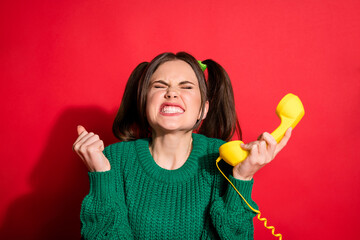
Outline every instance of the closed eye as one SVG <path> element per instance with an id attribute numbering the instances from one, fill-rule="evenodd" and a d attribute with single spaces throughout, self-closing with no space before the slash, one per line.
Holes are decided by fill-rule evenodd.
<path id="1" fill-rule="evenodd" d="M 182 89 L 193 89 L 195 85 L 193 82 L 187 81 L 182 81 L 184 82 L 180 82 L 180 84 L 179 84 Z"/>
<path id="2" fill-rule="evenodd" d="M 169 85 L 167 83 L 161 80 L 158 80 L 152 83 L 152 84 L 154 88 L 165 88 Z"/>
<path id="3" fill-rule="evenodd" d="M 152 86 L 155 88 L 163 88 L 167 87 L 164 85 L 156 84 Z"/>

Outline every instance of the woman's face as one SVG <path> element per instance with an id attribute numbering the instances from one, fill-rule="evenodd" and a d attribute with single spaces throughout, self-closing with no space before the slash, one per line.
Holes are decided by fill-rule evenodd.
<path id="1" fill-rule="evenodd" d="M 167 61 L 159 66 L 150 79 L 150 84 L 147 96 L 146 113 L 147 119 L 152 129 L 158 134 L 181 131 L 186 132 L 192 130 L 197 120 L 200 119 L 201 111 L 201 96 L 198 81 L 193 70 L 189 64 L 181 60 L 175 60 L 173 61 Z M 206 102 L 203 117 L 201 120 L 205 118 L 208 108 L 208 102 Z"/>

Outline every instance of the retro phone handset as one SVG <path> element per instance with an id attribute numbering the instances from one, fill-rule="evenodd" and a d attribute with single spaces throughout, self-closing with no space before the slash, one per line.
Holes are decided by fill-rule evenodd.
<path id="1" fill-rule="evenodd" d="M 281 99 L 276 109 L 276 113 L 281 120 L 281 123 L 277 129 L 270 134 L 275 138 L 278 144 L 283 137 L 287 129 L 290 127 L 294 128 L 297 125 L 304 115 L 305 111 L 303 105 L 301 101 L 296 95 L 289 93 Z M 259 210 L 254 209 L 245 199 L 221 170 L 218 165 L 218 162 L 222 159 L 230 165 L 234 166 L 240 163 L 246 159 L 249 153 L 248 151 L 241 148 L 240 145 L 243 141 L 231 141 L 220 146 L 219 151 L 219 157 L 216 161 L 217 167 L 222 174 L 229 182 L 235 190 L 249 207 L 253 211 L 258 214 L 257 216 L 259 220 L 264 222 L 264 226 L 269 229 L 272 229 L 272 234 L 282 240 L 282 234 L 275 234 L 275 228 L 272 226 L 267 226 L 267 218 L 260 218 L 261 214 Z"/>

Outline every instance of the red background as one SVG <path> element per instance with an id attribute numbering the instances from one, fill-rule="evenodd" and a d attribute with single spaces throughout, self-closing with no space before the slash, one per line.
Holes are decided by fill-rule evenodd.
<path id="1" fill-rule="evenodd" d="M 246 142 L 255 140 L 262 131 L 273 131 L 280 122 L 275 114 L 276 105 L 284 94 L 291 92 L 301 97 L 306 111 L 305 116 L 294 131 L 290 142 L 274 161 L 256 174 L 253 196 L 263 214 L 286 239 L 354 239 L 358 235 L 360 200 L 359 134 L 360 96 L 360 2 L 356 0 L 252 1 L 233 0 L 215 1 L 210 0 L 186 1 L 111 1 L 87 0 L 39 1 L 12 0 L 0 2 L 0 16 L 1 36 L 0 40 L 1 116 L 0 120 L 2 164 L 0 174 L 0 239 L 79 239 L 79 206 L 88 189 L 86 169 L 71 150 L 76 134 L 76 124 L 82 124 L 102 137 L 107 146 L 115 141 L 111 133 L 112 121 L 119 105 L 127 78 L 138 63 L 151 60 L 154 56 L 165 51 L 188 51 L 200 60 L 211 58 L 222 64 L 231 76 L 236 96 L 236 106 Z M 255 219 L 255 239 L 276 239 Z"/>

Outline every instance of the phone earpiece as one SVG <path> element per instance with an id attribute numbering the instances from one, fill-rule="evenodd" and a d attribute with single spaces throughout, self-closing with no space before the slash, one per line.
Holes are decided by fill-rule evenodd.
<path id="1" fill-rule="evenodd" d="M 289 127 L 295 128 L 295 127 L 299 122 L 302 118 L 304 116 L 305 112 L 303 105 L 300 99 L 296 95 L 289 93 L 281 99 L 276 109 L 276 113 L 280 119 L 281 123 L 278 128 L 271 133 L 271 134 L 275 139 L 278 143 L 282 139 L 286 131 Z"/>

